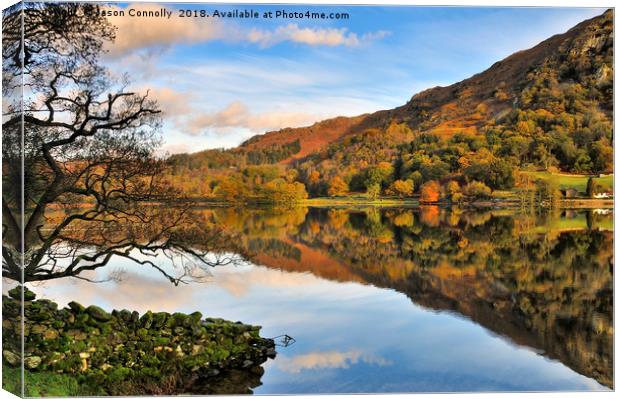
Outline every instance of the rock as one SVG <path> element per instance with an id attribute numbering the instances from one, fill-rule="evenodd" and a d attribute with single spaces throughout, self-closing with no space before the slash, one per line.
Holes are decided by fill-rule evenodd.
<path id="1" fill-rule="evenodd" d="M 34 321 L 45 322 L 49 321 L 54 319 L 54 315 L 51 311 L 42 310 L 41 311 L 35 314 L 29 316 L 28 318 Z"/>
<path id="2" fill-rule="evenodd" d="M 58 305 L 54 302 L 48 299 L 41 299 L 36 302 L 40 305 L 41 305 L 49 310 L 55 311 L 58 309 Z"/>
<path id="3" fill-rule="evenodd" d="M 147 311 L 140 319 L 140 323 L 143 328 L 148 329 L 152 326 L 154 319 L 153 314 L 151 311 Z"/>
<path id="4" fill-rule="evenodd" d="M 75 312 L 76 313 L 82 313 L 85 311 L 85 307 L 82 305 L 74 301 L 68 303 L 69 308 Z"/>
<path id="5" fill-rule="evenodd" d="M 87 334 L 85 332 L 75 329 L 67 331 L 66 335 L 71 338 L 72 338 L 77 341 L 81 341 L 86 339 L 87 338 Z"/>
<path id="6" fill-rule="evenodd" d="M 9 297 L 10 297 L 16 300 L 21 301 L 22 290 L 22 286 L 18 284 L 18 286 L 8 291 Z M 27 287 L 24 287 L 23 291 L 24 301 L 32 301 L 36 298 L 36 294 L 28 289 Z"/>
<path id="7" fill-rule="evenodd" d="M 73 301 L 67 308 L 59 309 L 56 303 L 46 300 L 34 300 L 25 307 L 25 329 L 32 333 L 26 337 L 30 350 L 25 360 L 8 347 L 3 353 L 5 365 L 19 367 L 22 361 L 28 369 L 61 373 L 73 373 L 96 374 L 102 377 L 115 374 L 120 367 L 133 368 L 132 374 L 139 376 L 143 368 L 149 368 L 154 374 L 148 376 L 156 378 L 167 367 L 181 367 L 186 371 L 216 374 L 232 369 L 244 368 L 248 371 L 264 362 L 269 354 L 276 356 L 272 341 L 258 337 L 258 328 L 221 319 L 206 319 L 203 324 L 201 312 L 171 314 L 163 312 L 155 313 L 148 311 L 140 317 L 138 313 L 125 310 L 109 313 L 97 306 L 85 307 Z M 2 324 L 4 332 L 17 335 L 22 331 L 13 331 L 20 326 L 19 302 L 4 296 L 3 309 L 17 308 L 18 315 Z"/>
<path id="8" fill-rule="evenodd" d="M 3 357 L 9 365 L 13 366 L 17 366 L 20 364 L 20 360 L 21 360 L 20 356 L 8 350 L 5 350 L 1 353 L 3 353 Z"/>
<path id="9" fill-rule="evenodd" d="M 216 376 L 221 373 L 220 372 L 218 369 L 209 369 L 206 374 L 210 377 Z"/>
<path id="10" fill-rule="evenodd" d="M 89 314 L 87 313 L 78 313 L 76 319 L 77 324 L 79 324 L 83 325 L 87 323 L 90 318 Z"/>
<path id="11" fill-rule="evenodd" d="M 195 355 L 200 354 L 204 351 L 204 347 L 202 345 L 198 345 L 194 344 L 192 347 L 192 355 Z"/>
<path id="12" fill-rule="evenodd" d="M 154 316 L 153 325 L 158 328 L 160 328 L 164 326 L 165 325 L 169 315 L 165 312 L 159 312 L 154 314 Z"/>
<path id="13" fill-rule="evenodd" d="M 111 320 L 112 316 L 101 308 L 97 306 L 93 305 L 90 305 L 86 310 L 87 313 L 96 320 L 103 322 L 105 322 Z"/>
<path id="14" fill-rule="evenodd" d="M 40 365 L 42 360 L 41 357 L 37 356 L 29 356 L 24 358 L 24 366 L 29 369 L 35 369 Z"/>
<path id="15" fill-rule="evenodd" d="M 36 297 L 36 294 L 26 288 L 24 288 L 24 301 L 34 301 Z"/>
<path id="16" fill-rule="evenodd" d="M 8 296 L 13 299 L 20 301 L 21 301 L 21 286 L 18 286 L 8 291 Z"/>
<path id="17" fill-rule="evenodd" d="M 43 325 L 39 324 L 36 324 L 31 327 L 31 332 L 35 334 L 44 334 L 47 329 L 47 327 Z"/>
<path id="18" fill-rule="evenodd" d="M 122 309 L 119 313 L 119 318 L 122 320 L 127 322 L 130 321 L 131 317 L 131 313 L 130 311 L 126 309 Z"/>
<path id="19" fill-rule="evenodd" d="M 192 320 L 194 323 L 198 323 L 201 321 L 202 317 L 202 313 L 197 311 L 192 313 L 191 312 L 190 316 Z"/>
<path id="20" fill-rule="evenodd" d="M 171 321 L 167 324 L 171 324 L 170 327 L 175 326 L 183 326 L 185 321 L 185 320 L 188 316 L 184 314 L 179 312 L 176 312 L 172 314 Z"/>
<path id="21" fill-rule="evenodd" d="M 57 338 L 58 338 L 59 334 L 57 330 L 51 328 L 47 330 L 44 332 L 43 337 L 45 340 L 53 340 Z"/>
<path id="22" fill-rule="evenodd" d="M 56 328 L 60 329 L 64 327 L 65 325 L 65 323 L 63 321 L 59 320 L 55 320 L 52 324 L 53 327 Z"/>

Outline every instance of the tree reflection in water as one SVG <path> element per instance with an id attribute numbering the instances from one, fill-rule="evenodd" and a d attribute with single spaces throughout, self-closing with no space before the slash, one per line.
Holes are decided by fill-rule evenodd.
<path id="1" fill-rule="evenodd" d="M 360 282 L 397 290 L 405 294 L 415 303 L 432 309 L 456 312 L 515 343 L 541 350 L 546 357 L 559 360 L 567 366 L 609 387 L 613 387 L 612 351 L 613 333 L 613 219 L 611 214 L 603 215 L 590 211 L 565 211 L 552 214 L 529 214 L 510 211 L 467 212 L 433 207 L 414 209 L 343 209 L 297 208 L 286 211 L 221 209 L 203 211 L 221 225 L 225 225 L 240 236 L 240 243 L 256 263 L 288 271 L 304 271 L 331 280 Z"/>

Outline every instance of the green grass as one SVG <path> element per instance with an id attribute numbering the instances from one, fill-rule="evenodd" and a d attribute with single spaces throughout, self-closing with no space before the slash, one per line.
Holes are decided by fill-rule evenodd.
<path id="1" fill-rule="evenodd" d="M 588 221 L 585 213 L 581 213 L 575 217 L 566 217 L 554 218 L 546 223 L 545 225 L 535 227 L 533 232 L 540 233 L 546 233 L 556 231 L 579 230 L 588 229 Z M 593 229 L 607 230 L 614 231 L 613 216 L 593 216 Z"/>
<path id="2" fill-rule="evenodd" d="M 315 206 L 353 205 L 391 206 L 414 206 L 419 205 L 418 200 L 409 198 L 402 199 L 396 198 L 379 198 L 373 199 L 368 197 L 356 195 L 357 196 L 329 197 L 310 198 L 299 203 L 302 205 Z"/>
<path id="3" fill-rule="evenodd" d="M 75 377 L 67 374 L 60 374 L 52 372 L 35 372 L 25 371 L 24 377 L 25 379 L 25 395 L 31 397 L 57 397 L 92 396 L 96 392 L 91 392 L 81 385 Z M 20 379 L 21 381 L 20 369 L 3 365 L 2 369 L 3 379 L 3 389 L 16 395 L 21 395 Z"/>
<path id="4" fill-rule="evenodd" d="M 589 176 L 585 175 L 574 175 L 554 173 L 543 171 L 537 171 L 535 172 L 522 172 L 537 178 L 548 180 L 551 179 L 558 182 L 560 189 L 564 189 L 573 188 L 582 193 L 586 192 L 587 183 Z M 613 175 L 593 179 L 600 184 L 605 190 L 613 190 Z"/>

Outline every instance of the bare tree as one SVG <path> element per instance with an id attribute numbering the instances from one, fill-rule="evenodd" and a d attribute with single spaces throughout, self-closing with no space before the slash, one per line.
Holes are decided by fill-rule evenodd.
<path id="1" fill-rule="evenodd" d="M 213 266 L 233 261 L 233 257 L 215 257 L 208 255 L 223 250 L 222 231 L 204 228 L 194 219 L 189 202 L 179 206 L 180 194 L 162 179 L 165 163 L 153 155 L 160 144 L 161 111 L 148 94 L 128 91 L 129 83 L 125 77 L 115 78 L 99 63 L 98 57 L 104 50 L 104 43 L 114 41 L 115 28 L 99 12 L 99 5 L 80 3 L 66 4 L 26 3 L 23 9 L 13 8 L 4 12 L 3 77 L 5 99 L 15 99 L 3 108 L 3 128 L 5 132 L 3 143 L 3 276 L 20 281 L 23 268 L 24 282 L 67 277 L 87 278 L 81 273 L 105 266 L 116 256 L 156 268 L 172 282 L 178 284 L 191 275 L 191 267 L 185 266 L 180 275 L 161 268 L 152 258 L 164 253 L 171 258 L 188 257 L 203 265 Z M 24 83 L 23 101 L 15 92 L 21 90 L 22 79 Z M 19 40 L 23 20 L 24 41 Z M 23 192 L 21 184 L 23 172 L 24 178 Z"/>

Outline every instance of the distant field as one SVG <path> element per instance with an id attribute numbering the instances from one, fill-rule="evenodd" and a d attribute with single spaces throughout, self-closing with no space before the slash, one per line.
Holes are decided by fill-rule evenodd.
<path id="1" fill-rule="evenodd" d="M 377 206 L 414 206 L 419 205 L 419 200 L 408 198 L 404 199 L 390 198 L 382 198 L 372 199 L 367 197 L 356 195 L 357 196 L 343 197 L 323 197 L 307 199 L 301 202 L 302 205 L 315 206 L 339 206 L 337 205 L 364 206 L 368 205 Z"/>
<path id="2" fill-rule="evenodd" d="M 552 220 L 546 224 L 541 226 L 536 226 L 533 231 L 537 233 L 546 233 L 556 231 L 561 231 L 580 230 L 588 228 L 588 221 L 585 213 L 582 213 L 574 217 L 563 217 Z M 594 218 L 592 227 L 596 229 L 612 231 L 614 230 L 613 215 L 609 215 L 607 216 L 600 216 Z"/>
<path id="3" fill-rule="evenodd" d="M 552 173 L 544 171 L 539 171 L 535 172 L 523 172 L 531 175 L 537 178 L 544 179 L 552 179 L 559 182 L 560 189 L 574 188 L 580 192 L 585 193 L 589 175 L 572 175 L 568 174 Z M 613 175 L 593 179 L 600 184 L 605 189 L 613 190 Z"/>

